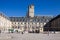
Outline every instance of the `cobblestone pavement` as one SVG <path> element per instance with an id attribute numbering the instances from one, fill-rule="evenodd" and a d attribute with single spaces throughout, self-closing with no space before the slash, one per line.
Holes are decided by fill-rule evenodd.
<path id="1" fill-rule="evenodd" d="M 8 33 L 3 33 L 1 34 L 0 35 L 0 40 L 60 40 L 60 34 L 48 34 L 50 35 L 46 34 L 44 34 L 38 33 L 40 34 L 32 33 L 22 34 L 18 33 L 14 33 L 6 34 Z"/>

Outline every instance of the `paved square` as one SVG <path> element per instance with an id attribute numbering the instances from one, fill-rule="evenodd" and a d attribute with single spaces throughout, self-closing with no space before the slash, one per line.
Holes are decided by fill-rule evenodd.
<path id="1" fill-rule="evenodd" d="M 6 34 L 2 33 L 1 35 L 0 33 L 0 40 L 60 40 L 60 34 L 48 34 L 50 35 L 46 34 L 44 34 L 38 33 L 40 34 L 32 33 L 22 34 L 18 33 L 14 33 Z"/>

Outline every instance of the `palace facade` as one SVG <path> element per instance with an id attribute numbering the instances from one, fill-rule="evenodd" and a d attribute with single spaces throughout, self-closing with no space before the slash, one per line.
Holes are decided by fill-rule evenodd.
<path id="1" fill-rule="evenodd" d="M 34 16 L 34 5 L 29 5 L 28 7 L 28 11 L 26 16 L 24 17 L 7 17 L 1 13 L 0 14 L 0 29 L 3 30 L 7 30 L 13 28 L 14 30 L 23 31 L 32 31 L 39 30 L 39 32 L 43 32 L 44 29 L 43 28 L 46 23 L 50 21 L 48 20 L 50 20 L 54 17 L 50 16 Z"/>

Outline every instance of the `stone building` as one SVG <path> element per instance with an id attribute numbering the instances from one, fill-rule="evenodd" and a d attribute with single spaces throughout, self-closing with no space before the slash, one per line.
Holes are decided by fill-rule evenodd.
<path id="1" fill-rule="evenodd" d="M 49 31 L 47 30 L 52 31 L 60 31 L 60 15 L 59 15 L 55 17 L 48 22 L 44 27 L 44 31 Z"/>
<path id="2" fill-rule="evenodd" d="M 1 13 L 0 14 L 0 30 L 5 31 L 7 31 L 10 27 L 11 29 L 11 23 L 10 19 Z"/>
<path id="3" fill-rule="evenodd" d="M 0 15 L 0 29 L 1 27 L 5 30 L 10 28 L 14 28 L 12 29 L 17 30 L 21 32 L 24 31 L 29 31 L 27 32 L 32 31 L 36 32 L 34 31 L 39 30 L 39 32 L 43 32 L 44 28 L 43 30 L 43 26 L 48 22 L 50 21 L 48 20 L 50 20 L 54 17 L 48 16 L 34 16 L 34 5 L 30 5 L 28 8 L 27 16 L 23 17 L 6 17 L 5 15 L 1 14 Z"/>
<path id="4" fill-rule="evenodd" d="M 40 32 L 43 32 L 43 27 L 50 19 L 51 21 L 51 17 L 45 16 L 35 16 L 34 18 L 22 17 L 9 17 L 12 23 L 12 27 L 15 29 L 19 29 L 21 31 L 31 31 L 40 30 Z"/>

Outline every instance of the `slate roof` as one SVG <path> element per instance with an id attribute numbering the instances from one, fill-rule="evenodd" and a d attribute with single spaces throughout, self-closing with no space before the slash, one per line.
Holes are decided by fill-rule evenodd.
<path id="1" fill-rule="evenodd" d="M 32 22 L 47 22 L 53 18 L 54 17 L 48 16 L 36 16 L 33 18 L 29 18 L 25 17 L 9 17 L 12 22 L 21 22 L 19 21 L 24 22 L 30 21 L 30 19 L 32 19 Z"/>
<path id="2" fill-rule="evenodd" d="M 49 21 L 50 22 L 58 18 L 60 18 L 60 14 L 58 15 Z"/>
<path id="3" fill-rule="evenodd" d="M 2 13 L 0 13 L 0 17 L 1 16 L 9 20 L 10 20 L 9 17 L 8 17 Z"/>

